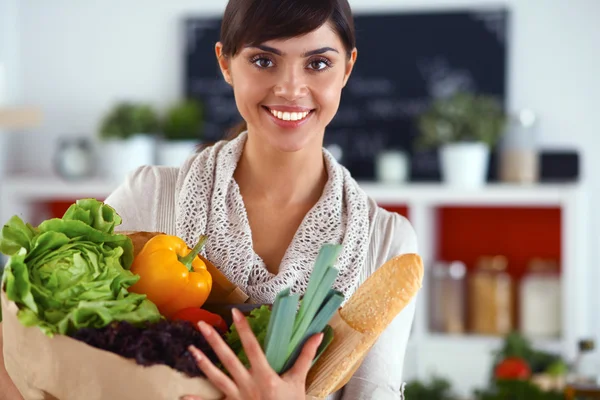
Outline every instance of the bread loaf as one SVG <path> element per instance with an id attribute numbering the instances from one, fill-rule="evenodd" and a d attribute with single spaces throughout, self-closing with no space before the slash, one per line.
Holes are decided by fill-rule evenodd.
<path id="1" fill-rule="evenodd" d="M 323 398 L 337 390 L 347 383 L 382 332 L 411 300 L 422 286 L 424 270 L 421 257 L 415 254 L 406 254 L 391 259 L 373 273 L 359 288 L 331 320 L 330 324 L 334 330 L 334 337 L 333 341 L 311 369 L 307 381 L 307 394 L 319 398 Z"/>

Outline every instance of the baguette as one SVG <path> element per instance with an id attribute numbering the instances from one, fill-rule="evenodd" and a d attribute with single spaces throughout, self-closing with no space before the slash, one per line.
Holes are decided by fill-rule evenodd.
<path id="1" fill-rule="evenodd" d="M 238 287 L 229 281 L 224 274 L 220 271 L 208 260 L 204 256 L 199 255 L 206 265 L 209 273 L 211 274 L 213 282 L 211 292 L 205 304 L 240 304 L 244 303 L 248 300 L 249 296 Z M 146 243 L 153 237 L 164 233 L 158 232 L 136 232 L 126 231 L 118 233 L 128 235 L 133 242 L 134 252 L 134 258 L 141 251 Z"/>
<path id="2" fill-rule="evenodd" d="M 422 286 L 424 270 L 421 257 L 415 254 L 405 254 L 391 259 L 375 271 L 359 288 L 331 320 L 330 324 L 334 331 L 334 339 L 309 372 L 307 379 L 307 394 L 314 397 L 323 398 L 341 388 L 347 383 L 382 332 L 408 304 Z"/>

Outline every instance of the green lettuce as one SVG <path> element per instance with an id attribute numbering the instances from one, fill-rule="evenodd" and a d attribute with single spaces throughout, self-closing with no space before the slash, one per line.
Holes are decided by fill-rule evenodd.
<path id="1" fill-rule="evenodd" d="M 264 305 L 259 308 L 252 310 L 249 316 L 246 317 L 252 331 L 263 348 L 264 350 L 264 344 L 271 315 L 271 311 L 269 307 Z M 232 324 L 230 331 L 226 333 L 225 339 L 240 361 L 248 368 L 251 367 L 247 356 L 245 352 L 238 332 L 234 324 Z"/>
<path id="2" fill-rule="evenodd" d="M 94 199 L 84 199 L 78 201 L 67 210 L 63 217 L 44 221 L 37 228 L 25 223 L 17 216 L 13 216 L 3 227 L 0 236 L 0 251 L 10 257 L 3 274 L 2 283 L 8 298 L 19 305 L 18 319 L 24 326 L 38 326 L 46 335 L 69 334 L 84 327 L 101 328 L 115 321 L 126 321 L 131 323 L 156 322 L 161 318 L 158 308 L 143 295 L 128 292 L 128 288 L 140 279 L 129 270 L 133 260 L 133 244 L 128 236 L 114 233 L 114 228 L 122 223 L 121 217 L 109 206 Z"/>

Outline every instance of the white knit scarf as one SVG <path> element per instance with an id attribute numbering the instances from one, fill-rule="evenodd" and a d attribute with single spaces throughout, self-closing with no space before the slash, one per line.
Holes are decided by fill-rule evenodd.
<path id="1" fill-rule="evenodd" d="M 367 255 L 371 221 L 367 196 L 359 187 L 348 171 L 335 160 L 329 152 L 323 150 L 328 179 L 321 197 L 313 208 L 305 216 L 283 258 L 276 275 L 269 272 L 261 258 L 254 252 L 250 227 L 242 196 L 233 175 L 246 141 L 247 131 L 231 141 L 221 141 L 196 155 L 189 162 L 189 169 L 181 171 L 178 180 L 178 192 L 176 208 L 176 234 L 193 247 L 201 234 L 209 235 L 203 254 L 216 265 L 228 279 L 249 295 L 252 302 L 272 304 L 278 292 L 287 287 L 294 293 L 304 294 L 317 255 L 322 245 L 328 243 L 342 244 L 343 248 L 335 266 L 341 271 L 333 287 L 342 292 L 347 300 L 357 288 Z"/>

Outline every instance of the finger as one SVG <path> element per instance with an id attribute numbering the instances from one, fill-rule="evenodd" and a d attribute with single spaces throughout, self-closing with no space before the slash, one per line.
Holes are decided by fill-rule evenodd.
<path id="1" fill-rule="evenodd" d="M 267 375 L 272 375 L 276 373 L 269 364 L 261 346 L 253 332 L 248 322 L 240 311 L 234 308 L 232 311 L 232 315 L 235 326 L 239 334 L 242 345 L 254 372 L 261 373 Z"/>
<path id="2" fill-rule="evenodd" d="M 305 344 L 299 356 L 294 365 L 285 375 L 304 382 L 309 371 L 318 349 L 323 339 L 323 332 L 312 336 Z"/>
<path id="3" fill-rule="evenodd" d="M 182 397 L 181 396 L 180 400 L 202 400 L 204 399 L 198 396 L 190 395 L 186 395 Z"/>
<path id="4" fill-rule="evenodd" d="M 212 383 L 228 397 L 236 397 L 239 393 L 238 389 L 235 383 L 217 367 L 199 350 L 193 346 L 189 346 L 189 350 L 193 356 L 198 366 L 201 370 Z M 192 396 L 190 399 L 196 400 L 201 398 Z"/>
<path id="5" fill-rule="evenodd" d="M 212 348 L 223 365 L 232 376 L 237 386 L 245 387 L 248 388 L 252 381 L 249 372 L 229 346 L 224 341 L 219 334 L 213 327 L 208 325 L 204 321 L 200 321 L 198 325 L 203 335 Z"/>

